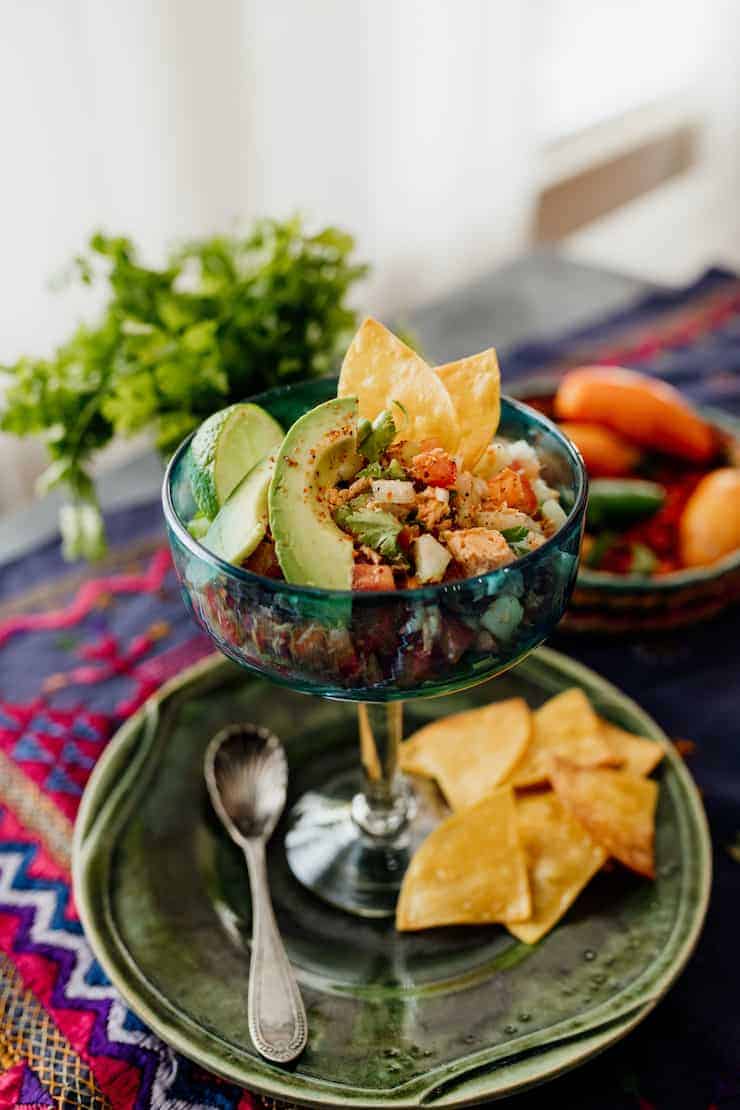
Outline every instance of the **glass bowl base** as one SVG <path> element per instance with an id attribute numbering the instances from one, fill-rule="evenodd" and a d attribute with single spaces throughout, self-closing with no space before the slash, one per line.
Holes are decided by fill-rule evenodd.
<path id="1" fill-rule="evenodd" d="M 364 778 L 360 769 L 347 769 L 328 778 L 322 777 L 320 761 L 314 772 L 317 786 L 301 796 L 288 816 L 285 850 L 289 867 L 296 879 L 323 900 L 354 915 L 369 918 L 393 917 L 404 873 L 415 850 L 446 813 L 444 804 L 430 783 L 409 783 L 410 798 L 406 823 L 392 836 L 373 836 L 364 831 L 354 816 L 361 807 Z"/>

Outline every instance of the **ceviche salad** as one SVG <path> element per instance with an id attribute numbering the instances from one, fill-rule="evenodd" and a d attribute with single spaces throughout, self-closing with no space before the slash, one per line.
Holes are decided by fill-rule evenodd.
<path id="1" fill-rule="evenodd" d="M 302 585 L 343 590 L 395 590 L 477 576 L 509 564 L 539 547 L 566 522 L 558 493 L 542 477 L 542 460 L 527 441 L 508 442 L 496 436 L 500 413 L 500 373 L 494 349 L 434 369 L 380 323 L 368 317 L 354 337 L 343 363 L 336 397 L 303 414 L 286 433 L 266 411 L 251 403 L 233 405 L 208 418 L 192 438 L 188 462 L 198 513 L 188 524 L 192 535 L 213 554 L 256 573 Z"/>

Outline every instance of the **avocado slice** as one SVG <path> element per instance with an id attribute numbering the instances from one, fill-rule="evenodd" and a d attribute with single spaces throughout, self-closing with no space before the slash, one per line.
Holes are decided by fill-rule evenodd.
<path id="1" fill-rule="evenodd" d="M 326 492 L 337 481 L 340 470 L 356 452 L 358 401 L 349 397 L 330 400 L 305 413 L 289 430 L 279 451 L 268 495 L 269 519 L 278 561 L 287 581 L 297 584 L 341 590 L 351 590 L 353 567 L 353 540 L 334 524 Z"/>
<path id="2" fill-rule="evenodd" d="M 238 565 L 254 551 L 265 536 L 268 520 L 267 495 L 275 464 L 276 455 L 267 456 L 255 465 L 231 493 L 210 526 L 202 541 L 206 548 L 226 561 Z"/>

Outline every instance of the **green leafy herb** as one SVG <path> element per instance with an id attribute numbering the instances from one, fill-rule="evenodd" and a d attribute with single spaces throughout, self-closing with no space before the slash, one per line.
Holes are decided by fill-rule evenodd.
<path id="1" fill-rule="evenodd" d="M 339 506 L 335 511 L 333 515 L 335 521 L 340 528 L 346 528 L 348 518 L 359 511 L 364 508 L 371 499 L 371 495 L 368 491 L 355 497 L 351 500 L 343 505 Z"/>
<path id="2" fill-rule="evenodd" d="M 402 527 L 401 522 L 393 515 L 382 510 L 360 508 L 345 515 L 341 526 L 352 534 L 359 542 L 375 550 L 390 561 L 403 561 L 403 554 L 398 545 L 398 535 Z"/>
<path id="3" fill-rule="evenodd" d="M 377 461 L 379 457 L 390 445 L 396 434 L 396 427 L 392 414 L 389 410 L 383 410 L 376 417 L 372 423 L 370 432 L 360 439 L 359 444 L 361 453 L 371 462 Z"/>
<path id="4" fill-rule="evenodd" d="M 95 560 L 101 557 L 106 550 L 102 517 L 96 505 L 84 501 L 74 505 L 69 504 L 61 507 L 59 517 L 60 531 L 62 539 L 62 549 L 65 559 L 81 558 Z"/>
<path id="5" fill-rule="evenodd" d="M 349 260 L 355 244 L 349 235 L 331 226 L 311 236 L 296 217 L 285 222 L 262 220 L 246 237 L 220 237 L 192 242 L 171 253 L 164 268 L 149 268 L 140 261 L 131 239 L 95 234 L 86 253 L 76 260 L 74 271 L 84 284 L 106 286 L 105 307 L 96 325 L 80 325 L 49 359 L 26 357 L 0 368 L 8 379 L 0 428 L 17 436 L 38 435 L 45 439 L 51 462 L 39 485 L 42 491 L 64 484 L 71 500 L 62 519 L 67 557 L 94 557 L 104 550 L 103 532 L 89 466 L 96 452 L 116 435 L 131 435 L 150 428 L 165 455 L 211 412 L 271 386 L 328 373 L 356 323 L 355 313 L 346 306 L 347 291 L 367 270 Z"/>
<path id="6" fill-rule="evenodd" d="M 525 526 L 521 525 L 505 529 L 500 532 L 508 543 L 517 543 L 526 540 L 530 530 Z"/>

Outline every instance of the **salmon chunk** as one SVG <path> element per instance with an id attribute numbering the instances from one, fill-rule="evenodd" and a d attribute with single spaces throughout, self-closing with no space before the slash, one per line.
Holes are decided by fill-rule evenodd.
<path id="1" fill-rule="evenodd" d="M 352 586 L 354 590 L 375 591 L 383 591 L 396 589 L 392 568 L 386 565 L 375 565 L 358 563 L 353 566 L 353 575 Z"/>
<path id="2" fill-rule="evenodd" d="M 466 576 L 475 576 L 505 565 L 513 561 L 514 555 L 502 534 L 497 530 L 478 527 L 446 533 L 445 539 L 448 549 L 457 563 L 463 568 Z"/>
<path id="3" fill-rule="evenodd" d="M 504 504 L 511 508 L 517 509 L 528 514 L 535 512 L 537 508 L 537 499 L 532 486 L 525 474 L 510 467 L 506 467 L 498 474 L 488 481 L 488 493 L 486 501 L 490 501 L 499 506 Z"/>

